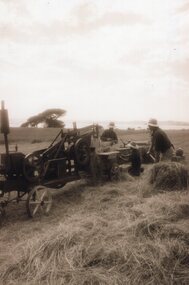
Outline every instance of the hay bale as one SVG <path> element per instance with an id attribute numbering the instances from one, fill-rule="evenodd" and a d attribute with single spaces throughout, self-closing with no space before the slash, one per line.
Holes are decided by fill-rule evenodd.
<path id="1" fill-rule="evenodd" d="M 188 172 L 187 168 L 183 165 L 177 162 L 162 162 L 155 164 L 152 168 L 150 174 L 150 183 L 153 184 L 154 188 L 165 190 L 177 190 L 185 188 L 187 188 L 188 184 Z"/>

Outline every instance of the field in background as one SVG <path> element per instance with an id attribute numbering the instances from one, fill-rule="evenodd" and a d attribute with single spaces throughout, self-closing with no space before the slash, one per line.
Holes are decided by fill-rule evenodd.
<path id="1" fill-rule="evenodd" d="M 14 152 L 16 144 L 18 147 L 18 151 L 21 151 L 27 154 L 35 150 L 45 148 L 49 146 L 49 145 L 54 139 L 58 133 L 59 133 L 60 129 L 52 128 L 11 128 L 10 134 L 8 136 L 10 143 L 10 150 Z M 168 134 L 176 149 L 179 147 L 183 148 L 188 162 L 189 160 L 189 130 L 167 130 L 166 133 Z M 134 140 L 135 141 L 150 141 L 149 133 L 145 130 L 121 130 L 117 129 L 116 131 L 118 135 L 119 141 L 119 145 L 123 145 L 122 141 L 126 142 Z M 3 136 L 4 135 L 0 134 L 0 152 L 4 152 L 4 141 Z"/>
<path id="2" fill-rule="evenodd" d="M 32 220 L 27 217 L 24 203 L 8 205 L 6 218 L 1 227 L 0 244 L 0 276 L 1 284 L 24 285 L 51 284 L 85 285 L 166 284 L 189 284 L 189 189 L 176 191 L 162 192 L 155 191 L 149 183 L 150 165 L 147 165 L 141 177 L 133 178 L 127 175 L 123 175 L 122 180 L 117 183 L 109 183 L 93 187 L 83 180 L 67 184 L 63 189 L 52 191 L 53 197 L 53 207 L 50 215 L 36 218 Z M 49 144 L 59 131 L 54 129 L 22 129 L 16 128 L 11 130 L 10 139 L 12 143 L 11 148 L 18 144 L 19 150 L 26 153 Z M 167 132 L 176 148 L 183 147 L 186 157 L 186 165 L 189 166 L 189 130 Z M 144 131 L 124 131 L 118 130 L 118 137 L 124 141 L 133 140 L 149 140 L 148 133 Z M 0 150 L 4 150 L 1 143 Z"/>

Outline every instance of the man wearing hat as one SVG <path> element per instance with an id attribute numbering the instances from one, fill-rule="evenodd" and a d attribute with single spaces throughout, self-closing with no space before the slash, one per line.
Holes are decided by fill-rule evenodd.
<path id="1" fill-rule="evenodd" d="M 159 161 L 171 161 L 174 151 L 174 147 L 167 135 L 163 130 L 159 128 L 158 123 L 156 119 L 150 119 L 148 123 L 148 125 L 151 135 L 151 145 L 149 150 L 148 153 L 152 153 L 154 151 L 155 153 L 157 163 Z"/>
<path id="2" fill-rule="evenodd" d="M 109 129 L 107 129 L 102 133 L 101 137 L 101 141 L 104 142 L 110 142 L 112 145 L 118 143 L 118 139 L 117 135 L 114 130 L 115 124 L 114 122 L 110 122 L 109 125 Z"/>

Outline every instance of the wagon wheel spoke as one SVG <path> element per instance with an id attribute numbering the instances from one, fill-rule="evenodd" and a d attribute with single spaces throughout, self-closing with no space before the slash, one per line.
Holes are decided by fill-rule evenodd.
<path id="1" fill-rule="evenodd" d="M 40 203 L 38 203 L 34 209 L 33 211 L 33 215 L 34 217 L 37 212 L 40 206 Z"/>
<path id="2" fill-rule="evenodd" d="M 45 197 L 46 194 L 47 196 L 47 190 L 45 190 L 42 194 L 40 198 L 41 203 L 42 202 L 44 197 Z"/>
<path id="3" fill-rule="evenodd" d="M 32 206 L 32 208 L 30 208 L 31 212 L 32 212 L 32 216 L 36 216 L 35 215 L 39 209 L 41 202 L 39 199 L 38 191 L 35 191 L 32 196 L 32 200 L 29 202 L 30 204 L 31 205 L 34 205 L 34 207 Z"/>
<path id="4" fill-rule="evenodd" d="M 46 189 L 42 194 L 40 198 L 40 207 L 43 212 L 46 212 L 47 208 L 46 208 L 49 203 L 49 206 L 52 202 L 52 201 L 48 199 L 48 192 Z M 48 200 L 45 199 L 46 197 L 47 199 Z"/>
<path id="5" fill-rule="evenodd" d="M 52 204 L 52 198 L 50 193 L 48 189 L 42 186 L 38 186 L 31 189 L 33 190 L 29 192 L 28 197 L 26 204 L 27 210 L 29 217 L 33 217 L 39 215 L 40 215 L 40 213 L 48 214 L 51 208 Z"/>

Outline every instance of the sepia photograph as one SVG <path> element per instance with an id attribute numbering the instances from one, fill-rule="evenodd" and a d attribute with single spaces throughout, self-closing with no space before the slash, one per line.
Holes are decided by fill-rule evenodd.
<path id="1" fill-rule="evenodd" d="M 0 285 L 189 285 L 189 60 L 189 0 L 19 0 L 0 0 Z"/>

